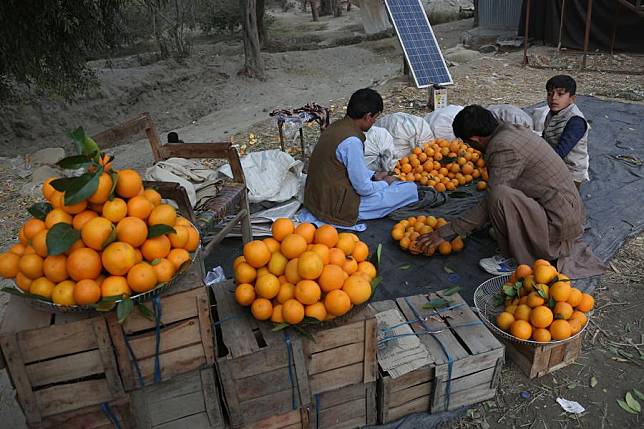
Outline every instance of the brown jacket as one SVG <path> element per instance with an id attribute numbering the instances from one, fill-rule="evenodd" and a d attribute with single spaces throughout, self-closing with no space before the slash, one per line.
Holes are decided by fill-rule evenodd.
<path id="1" fill-rule="evenodd" d="M 547 142 L 526 128 L 508 124 L 501 124 L 494 132 L 488 144 L 485 155 L 489 176 L 488 186 L 492 192 L 496 186 L 505 185 L 520 191 L 540 204 L 545 210 L 548 220 L 550 243 L 559 243 L 579 237 L 583 232 L 583 224 L 585 220 L 585 212 L 584 207 L 567 166 Z M 451 222 L 452 230 L 461 235 L 466 235 L 473 230 L 482 227 L 488 220 L 487 198 L 462 217 Z"/>
<path id="2" fill-rule="evenodd" d="M 304 196 L 304 206 L 314 215 L 322 221 L 343 226 L 352 226 L 357 222 L 360 200 L 349 179 L 347 169 L 336 157 L 336 150 L 339 144 L 348 137 L 357 136 L 363 143 L 366 138 L 364 134 L 355 124 L 351 118 L 346 117 L 333 123 L 324 130 L 310 158 Z"/>

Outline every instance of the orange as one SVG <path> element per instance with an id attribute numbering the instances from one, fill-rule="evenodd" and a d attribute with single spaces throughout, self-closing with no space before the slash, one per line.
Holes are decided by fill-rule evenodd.
<path id="1" fill-rule="evenodd" d="M 553 340 L 563 340 L 570 337 L 572 333 L 572 329 L 568 321 L 559 319 L 561 320 L 556 320 L 551 324 L 549 329 Z"/>
<path id="2" fill-rule="evenodd" d="M 131 267 L 127 274 L 127 282 L 129 286 L 134 292 L 141 293 L 146 292 L 154 288 L 157 284 L 158 279 L 156 272 L 152 266 L 147 263 L 142 262 L 136 264 Z"/>
<path id="3" fill-rule="evenodd" d="M 297 324 L 301 322 L 304 318 L 305 314 L 305 310 L 303 305 L 298 300 L 294 299 L 289 299 L 282 304 L 282 314 L 283 318 L 287 323 L 292 324 Z"/>
<path id="4" fill-rule="evenodd" d="M 148 228 L 143 220 L 135 217 L 127 217 L 119 221 L 116 227 L 116 235 L 118 240 L 129 244 L 135 247 L 139 247 L 146 241 L 148 233 Z"/>
<path id="5" fill-rule="evenodd" d="M 119 241 L 109 244 L 102 253 L 101 258 L 103 266 L 108 273 L 120 276 L 125 275 L 136 262 L 136 253 L 134 249 L 130 244 L 123 242 L 117 242 Z"/>
<path id="6" fill-rule="evenodd" d="M 272 237 L 269 237 L 262 240 L 266 245 L 271 253 L 273 253 L 280 250 L 280 242 L 278 241 Z"/>
<path id="7" fill-rule="evenodd" d="M 101 250 L 111 236 L 115 226 L 107 219 L 102 217 L 97 217 L 88 221 L 81 230 L 81 237 L 86 246 L 96 250 Z"/>
<path id="8" fill-rule="evenodd" d="M 9 278 L 15 278 L 20 271 L 19 266 L 21 256 L 11 252 L 8 252 L 0 254 L 0 277 Z"/>
<path id="9" fill-rule="evenodd" d="M 295 229 L 295 233 L 305 238 L 307 244 L 313 243 L 315 236 L 316 228 L 313 224 L 309 223 L 300 223 Z"/>
<path id="10" fill-rule="evenodd" d="M 532 333 L 532 327 L 527 321 L 523 320 L 515 320 L 510 326 L 510 333 L 515 337 L 523 340 L 527 340 L 531 337 Z"/>
<path id="11" fill-rule="evenodd" d="M 30 294 L 37 295 L 46 298 L 51 298 L 52 294 L 55 284 L 50 280 L 44 277 L 40 277 L 32 281 L 30 288 Z"/>
<path id="12" fill-rule="evenodd" d="M 175 225 L 174 228 L 176 232 L 167 234 L 173 248 L 183 248 L 187 242 L 189 237 L 188 227 Z"/>
<path id="13" fill-rule="evenodd" d="M 287 280 L 285 275 L 283 274 L 279 276 L 278 277 L 279 281 L 280 279 L 280 284 L 283 284 L 281 285 L 288 283 L 288 280 Z"/>
<path id="14" fill-rule="evenodd" d="M 479 181 L 476 186 L 476 189 L 480 191 L 482 191 L 486 189 L 487 187 L 487 183 L 484 181 Z"/>
<path id="15" fill-rule="evenodd" d="M 76 283 L 74 290 L 74 298 L 75 302 L 79 305 L 93 304 L 99 301 L 101 297 L 101 289 L 97 283 L 93 280 L 89 279 L 85 279 L 80 281 Z"/>
<path id="16" fill-rule="evenodd" d="M 362 272 L 368 275 L 368 276 L 372 281 L 377 275 L 377 271 L 375 267 L 371 262 L 367 261 L 363 261 L 358 264 L 358 272 Z"/>
<path id="17" fill-rule="evenodd" d="M 44 276 L 50 280 L 55 283 L 60 283 L 68 278 L 68 274 L 66 268 L 66 261 L 67 257 L 64 255 L 58 255 L 56 256 L 50 256 L 46 257 L 43 263 L 43 270 Z"/>
<path id="18" fill-rule="evenodd" d="M 271 229 L 272 235 L 276 240 L 281 242 L 286 236 L 295 232 L 295 227 L 293 223 L 290 219 L 286 218 L 277 218 L 273 223 Z"/>
<path id="19" fill-rule="evenodd" d="M 149 188 L 145 189 L 142 195 L 149 201 L 151 202 L 154 207 L 155 207 L 161 204 L 162 197 L 156 190 Z"/>
<path id="20" fill-rule="evenodd" d="M 20 258 L 18 266 L 21 273 L 25 275 L 28 278 L 33 280 L 43 276 L 43 258 L 35 254 L 25 254 Z"/>
<path id="21" fill-rule="evenodd" d="M 52 181 L 58 179 L 55 177 L 50 177 L 43 182 L 42 189 L 42 193 L 44 197 L 46 200 L 50 200 L 50 199 L 54 192 L 56 192 L 56 191 L 51 184 Z"/>
<path id="22" fill-rule="evenodd" d="M 369 282 L 365 280 L 362 276 L 357 275 L 353 275 L 346 279 L 342 288 L 343 291 L 349 296 L 351 303 L 355 305 L 359 305 L 369 300 L 371 296 L 372 290 Z"/>
<path id="23" fill-rule="evenodd" d="M 301 278 L 311 280 L 317 279 L 321 274 L 324 267 L 322 259 L 315 253 L 311 251 L 307 251 L 302 253 L 298 259 L 298 273 Z"/>
<path id="24" fill-rule="evenodd" d="M 508 332 L 512 323 L 515 321 L 513 314 L 510 313 L 506 311 L 504 311 L 499 314 L 496 319 L 496 323 L 499 328 L 504 331 Z"/>
<path id="25" fill-rule="evenodd" d="M 255 283 L 255 289 L 257 296 L 268 299 L 271 299 L 277 296 L 280 290 L 280 284 L 279 279 L 274 274 L 269 273 L 264 275 L 258 276 L 258 277 Z"/>
<path id="26" fill-rule="evenodd" d="M 314 318 L 320 321 L 325 321 L 327 314 L 326 308 L 322 302 L 318 302 L 311 305 L 306 306 L 305 311 L 305 316 L 307 317 Z"/>
<path id="27" fill-rule="evenodd" d="M 551 335 L 549 330 L 544 328 L 538 328 L 533 331 L 532 338 L 534 341 L 541 342 L 549 342 L 551 339 Z"/>
<path id="28" fill-rule="evenodd" d="M 23 226 L 23 230 L 25 238 L 30 241 L 34 238 L 37 233 L 41 231 L 46 229 L 46 225 L 44 221 L 37 219 L 32 218 L 27 220 Z"/>
<path id="29" fill-rule="evenodd" d="M 334 265 L 325 265 L 318 280 L 320 287 L 323 292 L 327 293 L 333 290 L 341 289 L 344 283 L 345 279 L 344 272 L 340 266 Z"/>
<path id="30" fill-rule="evenodd" d="M 534 290 L 536 284 L 532 275 L 529 275 L 524 278 L 523 279 L 523 287 L 530 291 Z"/>
<path id="31" fill-rule="evenodd" d="M 176 271 L 174 264 L 166 259 L 162 257 L 156 264 L 152 265 L 155 271 L 157 278 L 158 283 L 164 283 L 172 279 Z"/>
<path id="32" fill-rule="evenodd" d="M 23 255 L 26 249 L 25 245 L 21 243 L 16 243 L 9 248 L 8 252 L 12 253 L 16 255 L 21 256 Z"/>
<path id="33" fill-rule="evenodd" d="M 577 306 L 577 310 L 584 312 L 587 312 L 592 310 L 594 305 L 594 298 L 590 295 L 582 292 L 582 296 L 581 300 Z"/>
<path id="34" fill-rule="evenodd" d="M 154 207 L 147 220 L 148 224 L 151 225 L 163 224 L 165 225 L 174 226 L 176 222 L 176 216 L 177 218 L 176 210 L 174 207 L 168 204 L 161 204 L 155 207 Z"/>
<path id="35" fill-rule="evenodd" d="M 298 266 L 299 258 L 296 258 L 289 261 L 286 266 L 284 274 L 289 283 L 296 284 L 301 280 L 302 280 L 298 272 Z"/>
<path id="36" fill-rule="evenodd" d="M 50 211 L 47 215 L 45 219 L 45 224 L 47 229 L 51 229 L 55 224 L 59 223 L 63 223 L 72 224 L 73 218 L 69 213 L 67 213 L 61 209 L 56 208 Z"/>
<path id="37" fill-rule="evenodd" d="M 243 255 L 239 255 L 241 256 L 236 257 L 234 261 L 233 262 L 233 268 L 235 268 L 241 263 L 246 261 L 245 257 Z"/>
<path id="38" fill-rule="evenodd" d="M 141 247 L 141 251 L 145 259 L 150 262 L 156 259 L 162 258 L 166 258 L 169 254 L 171 250 L 171 246 L 170 241 L 165 234 L 157 237 L 151 238 L 146 240 Z"/>
<path id="39" fill-rule="evenodd" d="M 534 267 L 534 276 L 536 283 L 544 284 L 548 284 L 556 277 L 558 273 L 554 267 L 550 265 L 539 265 Z"/>
<path id="40" fill-rule="evenodd" d="M 74 204 L 68 205 L 64 205 L 64 194 L 61 192 L 56 192 L 52 197 L 52 206 L 55 208 L 59 208 L 70 214 L 75 214 L 79 213 L 83 211 L 87 208 L 88 202 L 85 200 Z"/>
<path id="41" fill-rule="evenodd" d="M 102 269 L 101 258 L 95 250 L 88 248 L 81 248 L 75 250 L 67 257 L 66 268 L 69 275 L 73 280 L 78 281 L 86 279 L 96 279 L 99 275 Z"/>
<path id="42" fill-rule="evenodd" d="M 549 289 L 549 296 L 555 300 L 559 302 L 563 302 L 567 301 L 570 295 L 571 289 L 570 282 L 566 281 L 556 281 Z"/>
<path id="43" fill-rule="evenodd" d="M 139 194 L 142 188 L 142 181 L 141 177 L 138 172 L 128 169 L 118 171 L 118 177 L 116 187 L 116 194 L 124 198 L 131 198 Z"/>
<path id="44" fill-rule="evenodd" d="M 109 276 L 104 279 L 101 285 L 101 292 L 103 298 L 108 297 L 112 297 L 117 296 L 122 297 L 126 295 L 128 296 L 131 294 L 131 290 L 129 286 L 125 277 L 121 276 Z"/>
<path id="45" fill-rule="evenodd" d="M 531 309 L 528 305 L 524 304 L 519 304 L 514 312 L 514 315 L 515 319 L 520 320 L 528 321 L 530 319 L 530 315 Z"/>
<path id="46" fill-rule="evenodd" d="M 573 313 L 573 307 L 569 303 L 561 301 L 556 304 L 553 310 L 554 315 L 556 319 L 562 319 L 566 320 L 570 319 Z"/>
<path id="47" fill-rule="evenodd" d="M 273 307 L 273 311 L 270 320 L 274 323 L 283 323 L 285 322 L 282 311 L 283 305 L 279 304 Z"/>
<path id="48" fill-rule="evenodd" d="M 106 173 L 102 173 L 99 177 L 98 186 L 94 194 L 88 198 L 88 202 L 96 204 L 100 204 L 106 202 L 110 195 L 112 188 L 113 183 L 110 175 Z"/>
<path id="49" fill-rule="evenodd" d="M 98 216 L 98 214 L 91 210 L 86 210 L 77 214 L 73 217 L 72 224 L 73 228 L 80 231 L 85 224 L 90 220 Z M 56 210 L 58 209 L 53 209 Z"/>
<path id="50" fill-rule="evenodd" d="M 400 227 L 394 227 L 391 232 L 391 235 L 394 240 L 398 241 L 402 239 L 404 235 L 404 228 Z"/>
<path id="51" fill-rule="evenodd" d="M 56 304 L 63 305 L 75 305 L 76 303 L 74 297 L 75 282 L 68 280 L 57 283 L 54 287 L 52 291 L 51 297 L 52 301 Z"/>
<path id="52" fill-rule="evenodd" d="M 171 250 L 166 257 L 169 261 L 173 263 L 177 270 L 178 271 L 183 265 L 191 260 L 190 255 L 185 249 L 177 248 Z"/>
<path id="53" fill-rule="evenodd" d="M 243 254 L 245 258 L 247 263 L 255 268 L 259 268 L 267 264 L 270 260 L 272 255 L 269 249 L 264 242 L 258 240 L 254 240 L 247 243 L 243 246 Z"/>
<path id="54" fill-rule="evenodd" d="M 342 267 L 342 268 L 346 273 L 350 275 L 354 273 L 358 270 L 358 265 L 356 261 L 351 257 L 347 257 Z"/>
<path id="55" fill-rule="evenodd" d="M 255 288 L 250 284 L 246 283 L 242 283 L 236 287 L 235 292 L 235 298 L 238 304 L 244 306 L 248 306 L 252 304 L 256 297 Z"/>
<path id="56" fill-rule="evenodd" d="M 324 300 L 324 304 L 328 313 L 334 316 L 341 316 L 345 314 L 350 310 L 351 306 L 351 301 L 349 296 L 344 291 L 340 290 L 333 290 L 327 294 Z"/>
<path id="57" fill-rule="evenodd" d="M 40 231 L 36 234 L 32 240 L 31 244 L 36 254 L 44 258 L 48 255 L 48 249 L 46 241 L 47 233 L 48 235 L 48 230 L 45 229 Z"/>
<path id="58" fill-rule="evenodd" d="M 152 203 L 142 195 L 138 195 L 128 200 L 127 205 L 127 216 L 136 217 L 140 219 L 145 220 L 149 217 L 154 207 Z"/>
<path id="59" fill-rule="evenodd" d="M 568 320 L 567 321 L 571 328 L 571 335 L 574 335 L 578 333 L 582 329 L 583 325 L 581 319 L 576 318 L 572 318 Z"/>
<path id="60" fill-rule="evenodd" d="M 268 263 L 268 268 L 269 272 L 277 276 L 284 274 L 288 260 L 287 258 L 278 251 L 272 253 L 271 257 Z"/>
<path id="61" fill-rule="evenodd" d="M 101 214 L 103 209 L 104 203 L 102 204 L 97 204 L 89 203 L 87 209 L 94 211 L 98 214 Z"/>
<path id="62" fill-rule="evenodd" d="M 541 295 L 545 297 L 545 299 L 549 299 L 549 288 L 547 285 L 543 284 L 536 284 L 535 283 L 534 288 L 537 292 L 541 291 Z"/>
<path id="63" fill-rule="evenodd" d="M 295 295 L 294 296 L 295 286 L 292 284 L 288 283 L 280 284 L 280 288 L 276 298 L 278 302 L 282 304 L 286 302 L 286 301 L 290 299 L 294 299 Z"/>
<path id="64" fill-rule="evenodd" d="M 335 248 L 330 248 L 329 251 L 329 264 L 337 265 L 339 266 L 343 266 L 346 260 L 345 254 L 342 250 Z"/>
<path id="65" fill-rule="evenodd" d="M 452 247 L 450 242 L 446 241 L 442 241 L 438 246 L 438 250 L 440 254 L 446 256 L 452 253 Z"/>
<path id="66" fill-rule="evenodd" d="M 326 265 L 330 263 L 330 253 L 329 249 L 326 245 L 322 244 L 315 244 L 311 246 L 311 251 L 317 254 L 321 259 L 324 265 Z"/>
<path id="67" fill-rule="evenodd" d="M 178 214 L 177 217 L 175 224 L 176 225 L 187 226 L 191 226 L 192 224 L 185 218 Z"/>
<path id="68" fill-rule="evenodd" d="M 329 225 L 323 225 L 315 231 L 314 242 L 324 244 L 328 247 L 331 248 L 335 247 L 338 240 L 338 232 L 333 226 Z"/>
<path id="69" fill-rule="evenodd" d="M 18 272 L 15 277 L 15 282 L 18 287 L 22 290 L 29 293 L 31 282 L 32 284 L 32 280 L 27 277 L 22 273 Z"/>
<path id="70" fill-rule="evenodd" d="M 530 313 L 530 321 L 533 326 L 539 328 L 547 328 L 552 323 L 553 319 L 553 312 L 548 307 L 544 306 L 538 306 L 533 309 Z"/>
<path id="71" fill-rule="evenodd" d="M 529 276 L 532 275 L 532 269 L 529 265 L 523 264 L 521 264 L 516 268 L 515 273 L 517 279 L 524 279 Z"/>
<path id="72" fill-rule="evenodd" d="M 289 259 L 298 258 L 302 253 L 306 251 L 307 247 L 307 243 L 305 238 L 300 235 L 292 233 L 283 238 L 280 246 L 280 250 L 283 255 Z"/>
<path id="73" fill-rule="evenodd" d="M 340 249 L 344 252 L 346 256 L 351 256 L 355 247 L 355 243 L 351 235 L 343 233 L 338 234 L 338 239 L 335 247 Z"/>
<path id="74" fill-rule="evenodd" d="M 533 264 L 533 268 L 536 269 L 536 267 L 542 265 L 549 266 L 551 265 L 550 262 L 544 259 L 537 259 Z"/>
<path id="75" fill-rule="evenodd" d="M 451 241 L 453 242 L 449 243 L 451 244 L 452 250 L 454 252 L 460 252 L 464 247 L 464 243 L 462 238 L 461 237 L 457 237 Z"/>
<path id="76" fill-rule="evenodd" d="M 538 307 L 544 305 L 545 301 L 545 299 L 540 296 L 537 292 L 530 292 L 528 296 L 527 295 L 526 303 L 529 307 L 533 308 Z"/>
<path id="77" fill-rule="evenodd" d="M 576 310 L 574 310 L 569 320 L 571 320 L 575 319 L 579 320 L 582 326 L 583 327 L 587 322 L 587 317 L 583 312 Z"/>
<path id="78" fill-rule="evenodd" d="M 110 201 L 106 201 L 103 207 L 102 212 L 102 216 L 114 223 L 117 223 L 127 216 L 128 209 L 128 205 L 123 199 L 119 198 L 115 198 Z"/>
<path id="79" fill-rule="evenodd" d="M 235 278 L 238 284 L 243 283 L 250 283 L 254 281 L 257 276 L 257 272 L 255 268 L 245 262 L 241 262 L 235 269 Z"/>
<path id="80" fill-rule="evenodd" d="M 294 294 L 296 299 L 303 304 L 308 305 L 313 304 L 319 301 L 321 296 L 321 291 L 319 285 L 315 282 L 311 280 L 302 280 L 297 283 L 295 287 Z"/>
<path id="81" fill-rule="evenodd" d="M 262 298 L 256 298 L 251 305 L 251 312 L 253 316 L 258 320 L 266 320 L 272 317 L 273 311 L 273 307 L 271 303 L 268 299 Z"/>
<path id="82" fill-rule="evenodd" d="M 189 237 L 187 242 L 184 248 L 190 252 L 193 252 L 198 248 L 200 240 L 199 234 L 195 228 L 191 225 L 189 226 L 188 227 L 188 231 Z"/>
<path id="83" fill-rule="evenodd" d="M 582 293 L 579 289 L 572 287 L 570 291 L 570 294 L 567 300 L 567 301 L 571 306 L 575 307 L 581 302 L 582 298 Z"/>

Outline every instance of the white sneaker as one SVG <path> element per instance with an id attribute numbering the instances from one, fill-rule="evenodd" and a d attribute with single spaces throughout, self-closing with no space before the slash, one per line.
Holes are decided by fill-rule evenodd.
<path id="1" fill-rule="evenodd" d="M 479 262 L 480 267 L 490 274 L 500 276 L 498 275 L 503 275 L 510 274 L 516 269 L 517 265 L 516 261 L 512 258 L 507 258 L 499 254 L 490 257 L 481 259 Z"/>

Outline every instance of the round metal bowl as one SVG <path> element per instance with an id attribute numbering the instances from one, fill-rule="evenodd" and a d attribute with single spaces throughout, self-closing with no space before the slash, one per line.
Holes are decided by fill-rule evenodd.
<path id="1" fill-rule="evenodd" d="M 578 333 L 564 340 L 550 341 L 546 343 L 529 340 L 522 340 L 500 329 L 496 324 L 496 318 L 504 309 L 503 305 L 498 304 L 498 300 L 502 292 L 502 287 L 509 279 L 511 275 L 504 275 L 489 279 L 478 286 L 474 294 L 474 303 L 485 325 L 496 335 L 511 342 L 530 346 L 534 347 L 538 346 L 563 344 L 573 340 L 582 334 L 588 325 L 588 321 Z"/>

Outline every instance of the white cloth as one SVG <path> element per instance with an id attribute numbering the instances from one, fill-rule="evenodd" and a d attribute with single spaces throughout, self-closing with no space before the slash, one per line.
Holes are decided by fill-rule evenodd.
<path id="1" fill-rule="evenodd" d="M 434 111 L 426 115 L 424 119 L 429 125 L 436 139 L 437 138 L 441 138 L 449 140 L 454 140 L 455 138 L 452 125 L 455 117 L 464 107 L 460 105 L 449 105 L 445 107 Z"/>
<path id="2" fill-rule="evenodd" d="M 365 133 L 367 139 L 364 143 L 364 157 L 368 168 L 375 171 L 390 171 L 394 168 L 396 161 L 394 154 L 394 147 L 393 138 L 389 132 L 384 128 L 373 126 Z"/>
<path id="3" fill-rule="evenodd" d="M 533 130 L 533 120 L 530 115 L 518 107 L 510 104 L 500 104 L 496 105 L 491 105 L 486 108 L 492 112 L 496 119 L 504 122 L 527 127 Z"/>
<path id="4" fill-rule="evenodd" d="M 194 207 L 200 199 L 210 197 L 216 195 L 216 189 L 213 185 L 217 180 L 218 175 L 216 171 L 206 168 L 202 163 L 196 160 L 180 158 L 170 158 L 166 160 L 157 162 L 155 165 L 147 169 L 144 176 L 146 180 L 171 182 L 180 184 L 186 191 L 191 204 Z"/>
<path id="5" fill-rule="evenodd" d="M 402 112 L 396 112 L 382 117 L 376 122 L 376 126 L 387 129 L 393 138 L 395 159 L 399 159 L 405 156 L 415 147 L 422 146 L 424 143 L 433 139 L 434 135 L 429 125 L 423 118 Z"/>
<path id="6" fill-rule="evenodd" d="M 546 117 L 550 109 L 547 105 L 541 107 L 535 108 L 532 114 L 533 124 L 533 130 L 540 135 L 543 131 Z"/>
<path id="7" fill-rule="evenodd" d="M 383 0 L 359 0 L 359 6 L 362 23 L 366 34 L 374 34 L 379 33 L 391 28 L 386 8 Z"/>

